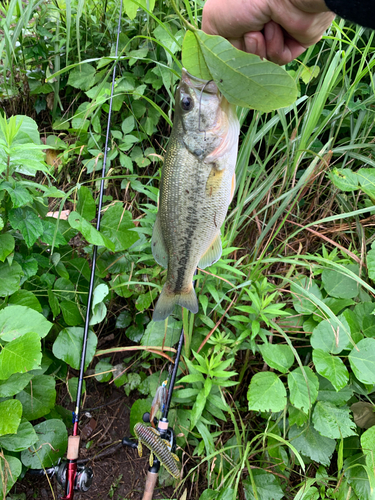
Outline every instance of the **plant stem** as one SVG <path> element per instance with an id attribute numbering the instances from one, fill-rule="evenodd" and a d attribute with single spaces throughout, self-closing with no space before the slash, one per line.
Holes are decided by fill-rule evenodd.
<path id="1" fill-rule="evenodd" d="M 194 32 L 197 31 L 197 28 L 195 27 L 184 18 L 179 10 L 176 5 L 175 0 L 171 0 L 171 3 L 173 8 L 175 12 L 182 22 L 186 27 L 188 29 Z"/>

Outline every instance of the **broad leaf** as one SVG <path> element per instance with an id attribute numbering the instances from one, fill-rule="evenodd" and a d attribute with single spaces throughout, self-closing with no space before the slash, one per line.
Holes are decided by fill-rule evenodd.
<path id="1" fill-rule="evenodd" d="M 10 341 L 31 332 L 35 332 L 42 338 L 48 334 L 53 324 L 46 320 L 43 315 L 28 307 L 17 305 L 6 308 L 0 311 L 0 338 L 6 341 Z"/>
<path id="2" fill-rule="evenodd" d="M 254 494 L 254 487 L 249 477 L 243 481 L 243 486 L 245 493 L 245 500 L 251 500 L 261 499 L 264 500 L 280 500 L 285 497 L 279 481 L 276 475 L 261 469 L 253 469 L 252 472 L 256 494 Z M 233 498 L 232 494 L 229 498 Z"/>
<path id="3" fill-rule="evenodd" d="M 34 332 L 30 332 L 10 342 L 5 344 L 0 353 L 0 380 L 5 380 L 13 374 L 18 372 L 23 373 L 36 368 L 40 365 L 42 357 L 41 350 L 41 343 L 39 335 Z"/>
<path id="4" fill-rule="evenodd" d="M 247 396 L 249 404 L 249 410 L 277 412 L 283 410 L 286 404 L 286 391 L 284 385 L 274 372 L 261 372 L 253 375 L 248 391 Z"/>
<path id="5" fill-rule="evenodd" d="M 12 235 L 8 233 L 3 233 L 5 234 L 0 234 L 0 261 L 3 262 L 5 261 L 6 257 L 12 253 L 15 247 L 15 241 Z"/>
<path id="6" fill-rule="evenodd" d="M 72 69 L 69 74 L 68 84 L 78 89 L 87 90 L 93 86 L 95 82 L 94 78 L 96 71 L 94 67 L 87 63 L 79 65 Z"/>
<path id="7" fill-rule="evenodd" d="M 345 460 L 344 465 L 344 473 L 348 480 L 348 482 L 358 497 L 359 500 L 374 500 L 374 496 L 371 490 L 367 471 L 366 470 L 366 457 L 361 453 L 350 457 Z"/>
<path id="8" fill-rule="evenodd" d="M 323 299 L 322 293 L 318 286 L 314 281 L 309 279 L 304 276 L 297 276 L 294 281 L 307 292 L 304 296 L 301 291 L 291 283 L 291 289 L 294 309 L 301 314 L 311 314 L 316 311 L 316 307 L 314 300 L 314 296 L 321 300 Z"/>
<path id="9" fill-rule="evenodd" d="M 22 469 L 22 465 L 20 460 L 14 456 L 4 455 L 4 457 L 0 456 L 0 499 L 3 500 L 4 499 L 3 492 L 5 487 L 5 494 L 7 494 L 16 482 L 21 473 Z"/>
<path id="10" fill-rule="evenodd" d="M 336 187 L 343 191 L 348 192 L 356 191 L 359 187 L 357 174 L 350 169 L 343 169 L 333 168 L 329 175 L 330 178 Z"/>
<path id="11" fill-rule="evenodd" d="M 360 288 L 358 283 L 352 278 L 336 270 L 330 269 L 325 269 L 322 273 L 322 280 L 324 287 L 328 294 L 332 297 L 338 298 L 349 299 L 353 298 L 357 296 Z M 346 268 L 356 274 L 358 273 L 358 265 L 347 265 Z"/>
<path id="12" fill-rule="evenodd" d="M 285 374 L 293 364 L 294 360 L 294 355 L 291 349 L 288 345 L 274 344 L 270 344 L 266 344 L 258 345 L 264 360 L 270 367 L 275 369 Z"/>
<path id="13" fill-rule="evenodd" d="M 50 419 L 35 426 L 34 429 L 39 439 L 30 449 L 24 450 L 21 454 L 22 463 L 27 467 L 38 469 L 52 466 L 56 464 L 59 458 L 61 458 L 65 454 L 67 447 L 67 431 L 65 425 L 61 420 L 55 419 Z"/>
<path id="14" fill-rule="evenodd" d="M 371 338 L 366 338 L 357 343 L 357 347 L 354 347 L 349 355 L 349 360 L 352 370 L 359 381 L 365 384 L 375 384 L 375 339 Z"/>
<path id="15" fill-rule="evenodd" d="M 348 402 L 352 396 L 354 392 L 352 386 L 345 386 L 342 390 L 338 391 L 334 388 L 331 382 L 325 378 L 319 375 L 319 391 L 317 400 L 329 402 L 337 406 L 341 406 Z"/>
<path id="16" fill-rule="evenodd" d="M 143 422 L 142 417 L 145 412 L 149 412 L 152 402 L 152 398 L 147 399 L 137 399 L 133 404 L 131 408 L 130 415 L 130 431 L 134 436 L 134 426 L 139 422 Z"/>
<path id="17" fill-rule="evenodd" d="M 295 426 L 291 427 L 289 434 L 289 438 L 294 447 L 302 454 L 317 462 L 327 466 L 330 465 L 331 458 L 336 446 L 336 440 L 320 435 L 310 423 L 305 425 L 302 429 Z"/>
<path id="18" fill-rule="evenodd" d="M 349 378 L 349 374 L 347 369 L 345 365 L 341 359 L 330 354 L 320 349 L 313 349 L 313 360 L 317 372 L 329 380 L 338 392 L 347 385 Z"/>
<path id="19" fill-rule="evenodd" d="M 23 276 L 23 271 L 21 266 L 17 262 L 13 262 L 11 266 L 6 262 L 0 264 L 0 297 L 4 297 L 12 294 L 18 291 L 20 285 L 20 281 Z"/>
<path id="20" fill-rule="evenodd" d="M 11 225 L 14 229 L 18 229 L 21 233 L 25 241 L 26 245 L 30 248 L 43 233 L 43 226 L 42 221 L 34 211 L 28 207 L 23 208 L 19 208 L 13 209 L 9 212 L 9 220 Z"/>
<path id="21" fill-rule="evenodd" d="M 22 404 L 23 408 L 23 416 L 29 420 L 35 420 L 49 413 L 50 410 L 54 407 L 56 398 L 55 381 L 52 376 L 42 375 L 37 375 L 30 382 L 16 397 Z"/>
<path id="22" fill-rule="evenodd" d="M 0 403 L 0 436 L 8 434 L 15 434 L 19 426 L 21 420 L 22 410 L 22 406 L 20 402 L 14 399 L 10 399 Z"/>
<path id="23" fill-rule="evenodd" d="M 182 51 L 182 63 L 184 68 L 191 74 L 195 76 L 204 80 L 211 80 L 212 76 L 205 61 L 203 54 L 197 39 L 193 32 L 188 30 L 185 35 L 183 42 Z"/>
<path id="24" fill-rule="evenodd" d="M 300 367 L 297 368 L 288 374 L 288 385 L 290 392 L 290 400 L 293 406 L 307 413 L 317 398 L 318 392 L 319 382 L 317 377 L 311 369 L 305 365 L 303 368 L 304 374 Z"/>
<path id="25" fill-rule="evenodd" d="M 0 438 L 0 446 L 7 450 L 15 452 L 19 452 L 26 449 L 35 443 L 38 439 L 34 429 L 31 423 L 27 421 L 22 421 L 17 430 L 16 434 L 7 435 Z M 19 403 L 21 412 L 22 414 L 22 405 L 16 400 L 12 400 Z"/>
<path id="26" fill-rule="evenodd" d="M 130 230 L 135 228 L 130 212 L 124 208 L 122 203 L 116 203 L 108 208 L 104 214 L 101 223 L 101 233 L 114 243 L 116 253 L 127 249 L 136 242 L 139 238 L 138 234 L 134 231 Z"/>
<path id="27" fill-rule="evenodd" d="M 180 336 L 181 332 L 181 323 L 174 318 L 170 316 L 168 319 L 168 324 L 166 332 L 164 322 L 158 322 L 150 321 L 147 326 L 146 330 L 141 340 L 141 344 L 145 346 L 162 346 L 166 337 L 168 340 L 168 344 L 173 345 L 177 342 Z"/>
<path id="28" fill-rule="evenodd" d="M 350 419 L 350 411 L 348 407 L 343 407 L 339 408 L 327 402 L 318 402 L 315 407 L 312 419 L 316 430 L 323 436 L 333 439 L 339 439 L 354 435 L 356 435 L 354 422 Z"/>
<path id="29" fill-rule="evenodd" d="M 115 247 L 114 243 L 109 240 L 105 235 L 100 233 L 86 220 L 82 216 L 76 212 L 71 212 L 68 219 L 69 223 L 73 228 L 78 230 L 87 241 L 88 242 L 97 246 L 104 246 L 110 250 L 114 252 Z"/>
<path id="30" fill-rule="evenodd" d="M 90 325 L 94 325 L 102 322 L 106 315 L 107 309 L 104 303 L 104 299 L 109 295 L 109 289 L 107 285 L 102 283 L 97 286 L 94 290 L 93 294 L 92 309 L 92 314 L 90 320 Z"/>
<path id="31" fill-rule="evenodd" d="M 314 329 L 310 340 L 311 344 L 314 349 L 320 349 L 327 353 L 338 354 L 345 348 L 347 348 L 351 345 L 349 336 L 350 334 L 350 328 L 344 316 L 340 315 L 338 318 L 344 327 L 343 329 L 336 320 L 331 319 L 320 322 Z"/>
<path id="32" fill-rule="evenodd" d="M 95 378 L 100 382 L 107 382 L 112 378 L 113 370 L 113 365 L 109 362 L 110 358 L 105 358 L 98 362 L 95 367 Z"/>
<path id="33" fill-rule="evenodd" d="M 75 369 L 79 369 L 81 356 L 83 335 L 84 333 L 84 329 L 79 327 L 70 327 L 61 331 L 54 342 L 52 350 L 54 355 L 58 358 L 63 360 Z M 97 343 L 97 337 L 93 331 L 89 330 L 88 335 L 87 347 L 85 363 L 85 371 L 92 360 L 95 354 Z"/>
<path id="34" fill-rule="evenodd" d="M 95 218 L 96 214 L 96 205 L 91 192 L 87 187 L 81 186 L 79 190 L 78 189 L 77 211 L 83 218 L 89 221 Z"/>
<path id="35" fill-rule="evenodd" d="M 65 323 L 69 326 L 77 326 L 83 324 L 84 320 L 75 302 L 63 301 L 58 305 L 61 309 Z"/>
<path id="36" fill-rule="evenodd" d="M 373 168 L 362 168 L 356 172 L 362 190 L 373 199 L 375 199 L 375 172 Z"/>
<path id="37" fill-rule="evenodd" d="M 238 50 L 227 40 L 218 36 L 209 35 L 199 30 L 194 32 L 205 60 L 213 79 L 220 90 L 230 103 L 244 107 L 248 107 L 266 112 L 293 104 L 297 97 L 297 89 L 294 80 L 284 69 L 255 55 Z"/>
<path id="38" fill-rule="evenodd" d="M 22 373 L 16 373 L 12 375 L 6 380 L 0 380 L 0 397 L 9 397 L 14 395 L 21 391 L 29 382 L 33 378 L 33 374 L 29 372 L 21 374 Z"/>
<path id="39" fill-rule="evenodd" d="M 369 277 L 373 280 L 375 280 L 375 242 L 373 242 L 371 248 L 367 253 L 367 264 Z"/>
<path id="40" fill-rule="evenodd" d="M 35 295 L 30 291 L 21 289 L 16 292 L 9 297 L 8 304 L 11 305 L 17 305 L 26 307 L 32 309 L 40 314 L 42 311 L 42 307 L 39 301 Z"/>

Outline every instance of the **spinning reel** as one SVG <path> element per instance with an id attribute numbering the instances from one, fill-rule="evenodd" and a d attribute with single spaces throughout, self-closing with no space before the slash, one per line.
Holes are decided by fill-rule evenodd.
<path id="1" fill-rule="evenodd" d="M 85 466 L 82 464 L 77 464 L 77 468 L 73 484 L 73 488 L 75 492 L 87 492 L 91 486 L 93 481 L 93 471 L 91 467 Z M 56 474 L 56 478 L 58 482 L 62 487 L 64 491 L 69 491 L 69 485 L 67 485 L 68 477 L 67 471 L 68 469 L 68 462 L 63 460 L 60 464 L 55 467 Z"/>

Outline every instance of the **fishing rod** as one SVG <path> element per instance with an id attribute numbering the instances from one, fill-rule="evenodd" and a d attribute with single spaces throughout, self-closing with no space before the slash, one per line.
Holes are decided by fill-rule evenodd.
<path id="1" fill-rule="evenodd" d="M 73 415 L 73 430 L 72 435 L 68 437 L 67 462 L 62 462 L 57 471 L 57 476 L 58 480 L 64 489 L 65 495 L 61 500 L 73 500 L 74 495 L 74 491 L 87 491 L 91 485 L 93 478 L 93 472 L 91 467 L 85 467 L 78 464 L 80 437 L 78 428 L 81 406 L 82 393 L 89 328 L 90 317 L 95 278 L 95 272 L 98 246 L 94 245 L 93 248 L 91 270 L 89 285 L 88 298 L 84 329 L 84 333 L 82 343 L 79 377 L 77 389 L 76 406 Z M 96 229 L 100 231 L 101 216 L 106 170 L 108 146 L 111 122 L 112 106 L 114 91 L 116 73 L 117 61 L 115 61 L 113 69 L 111 92 L 109 102 L 109 108 L 101 177 Z M 121 1 L 118 21 L 115 54 L 116 59 L 118 55 L 119 38 L 121 29 L 121 23 L 123 0 Z"/>

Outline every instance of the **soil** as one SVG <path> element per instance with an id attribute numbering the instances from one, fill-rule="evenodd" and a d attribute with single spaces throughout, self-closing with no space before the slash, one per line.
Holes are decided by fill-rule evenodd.
<path id="1" fill-rule="evenodd" d="M 98 384 L 93 381 L 87 385 L 87 397 L 84 403 L 84 409 L 81 414 L 81 438 L 80 459 L 88 460 L 87 464 L 92 467 L 94 474 L 93 484 L 87 493 L 74 492 L 74 500 L 103 500 L 107 499 L 120 500 L 142 500 L 149 459 L 148 451 L 143 448 L 145 457 L 139 458 L 137 450 L 123 446 L 118 442 L 123 438 L 131 435 L 129 428 L 130 409 L 137 396 L 127 397 L 122 388 L 117 389 L 113 384 Z M 16 483 L 11 493 L 26 495 L 26 500 L 45 500 L 62 498 L 62 490 L 54 477 L 50 480 L 51 486 L 46 477 L 37 477 L 26 474 L 24 478 Z M 155 500 L 175 498 L 173 487 L 158 487 L 155 491 L 153 496 Z M 86 449 L 87 438 L 83 438 L 82 434 L 87 429 L 94 426 L 96 421 L 96 427 L 89 438 L 93 443 L 89 450 Z M 73 411 L 73 403 L 67 407 Z"/>

